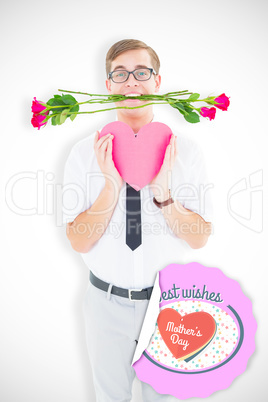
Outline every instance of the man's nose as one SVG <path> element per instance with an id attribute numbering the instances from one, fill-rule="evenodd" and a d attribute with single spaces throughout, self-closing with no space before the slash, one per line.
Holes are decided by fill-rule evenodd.
<path id="1" fill-rule="evenodd" d="M 130 75 L 129 73 L 129 77 L 127 81 L 126 82 L 126 86 L 138 86 L 139 84 L 137 80 L 135 78 L 132 72 Z"/>

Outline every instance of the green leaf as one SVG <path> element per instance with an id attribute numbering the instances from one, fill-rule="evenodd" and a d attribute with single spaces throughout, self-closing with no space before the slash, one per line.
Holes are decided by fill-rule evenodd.
<path id="1" fill-rule="evenodd" d="M 65 110 L 64 109 L 60 115 L 60 124 L 63 124 L 67 118 L 68 116 L 69 109 L 67 107 Z"/>
<path id="2" fill-rule="evenodd" d="M 184 106 L 184 108 L 187 113 L 187 114 L 192 113 L 193 109 L 188 105 L 185 103 Z"/>
<path id="3" fill-rule="evenodd" d="M 73 105 L 77 103 L 76 99 L 71 95 L 67 94 L 68 95 L 62 95 L 62 97 L 61 98 L 64 103 L 65 104 L 69 105 Z"/>
<path id="4" fill-rule="evenodd" d="M 188 99 L 191 101 L 196 101 L 200 96 L 200 94 L 196 93 L 194 93 L 190 95 Z"/>
<path id="5" fill-rule="evenodd" d="M 60 121 L 61 114 L 57 114 L 55 120 L 56 125 L 60 125 L 61 124 Z"/>
<path id="6" fill-rule="evenodd" d="M 47 105 L 52 106 L 52 104 L 54 100 L 54 98 L 52 98 L 47 101 Z"/>
<path id="7" fill-rule="evenodd" d="M 56 115 L 55 115 L 51 118 L 51 122 L 54 127 L 56 124 Z"/>
<path id="8" fill-rule="evenodd" d="M 181 104 L 183 103 L 177 102 L 173 103 L 170 103 L 171 106 L 178 110 L 179 110 L 180 113 L 184 115 L 188 113 L 185 110 L 184 106 Z"/>
<path id="9" fill-rule="evenodd" d="M 70 112 L 78 112 L 79 110 L 79 105 L 76 105 L 70 108 Z"/>
<path id="10" fill-rule="evenodd" d="M 61 95 L 54 95 L 54 98 L 57 99 L 61 99 Z"/>
<path id="11" fill-rule="evenodd" d="M 70 118 L 72 121 L 76 118 L 77 114 L 74 114 L 70 115 Z"/>
<path id="12" fill-rule="evenodd" d="M 200 121 L 199 116 L 197 113 L 193 112 L 190 113 L 184 116 L 185 120 L 189 122 L 190 123 L 196 123 Z"/>
<path id="13" fill-rule="evenodd" d="M 52 98 L 46 103 L 50 106 L 65 106 L 63 107 L 53 108 L 52 111 L 55 112 L 61 112 L 66 108 L 66 104 L 62 101 L 61 97 L 59 98 L 54 98 L 56 97 Z M 56 94 L 55 96 L 57 96 Z"/>
<path id="14" fill-rule="evenodd" d="M 48 105 L 53 106 L 61 105 L 65 105 L 65 104 L 62 100 L 60 96 L 60 98 L 56 98 L 54 97 L 50 99 L 49 100 L 47 103 Z"/>

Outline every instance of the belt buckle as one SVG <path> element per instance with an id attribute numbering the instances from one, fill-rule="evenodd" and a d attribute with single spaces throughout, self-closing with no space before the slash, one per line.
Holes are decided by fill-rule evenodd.
<path id="1" fill-rule="evenodd" d="M 134 292 L 142 291 L 142 289 L 128 289 L 128 296 L 129 300 L 134 301 L 143 301 L 140 299 L 132 299 L 132 297 L 131 292 L 136 291 Z"/>

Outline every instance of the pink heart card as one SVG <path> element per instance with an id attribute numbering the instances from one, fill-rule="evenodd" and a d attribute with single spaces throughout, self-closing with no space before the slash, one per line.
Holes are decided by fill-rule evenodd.
<path id="1" fill-rule="evenodd" d="M 123 179 L 137 191 L 149 184 L 159 171 L 163 162 L 167 145 L 169 144 L 172 133 L 171 129 L 163 123 L 157 122 L 150 123 L 143 126 L 136 135 L 128 124 L 120 121 L 115 121 L 104 126 L 100 133 L 99 138 L 109 133 L 114 135 L 112 156 L 116 168 Z"/>

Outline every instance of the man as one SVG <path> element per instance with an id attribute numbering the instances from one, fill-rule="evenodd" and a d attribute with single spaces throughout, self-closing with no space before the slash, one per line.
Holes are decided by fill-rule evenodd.
<path id="1" fill-rule="evenodd" d="M 125 183 L 117 171 L 112 158 L 113 137 L 110 133 L 100 138 L 98 130 L 94 138 L 88 137 L 78 142 L 72 149 L 65 166 L 64 185 L 72 187 L 65 187 L 64 198 L 65 220 L 67 224 L 67 235 L 73 249 L 80 253 L 91 272 L 89 285 L 85 297 L 84 310 L 88 350 L 91 362 L 97 402 L 130 401 L 134 372 L 131 363 L 157 272 L 171 263 L 182 263 L 185 248 L 199 248 L 205 245 L 211 232 L 210 205 L 207 195 L 205 204 L 201 199 L 200 188 L 205 195 L 206 178 L 203 161 L 199 150 L 193 142 L 181 136 L 177 138 L 173 133 L 167 148 L 161 169 L 151 182 L 138 192 Z M 154 50 L 141 41 L 133 40 L 122 40 L 111 47 L 106 56 L 106 69 L 107 73 L 106 86 L 109 93 L 131 96 L 142 94 L 152 94 L 159 91 L 161 80 L 159 73 L 160 62 Z M 155 120 L 152 105 L 136 109 L 117 109 L 117 119 L 129 125 L 137 134 L 141 127 Z M 143 401 L 168 401 L 172 397 L 157 394 L 148 384 L 142 383 Z M 146 102 L 135 99 L 131 99 L 115 104 L 119 106 L 140 106 Z M 148 150 L 148 164 L 150 158 Z"/>

